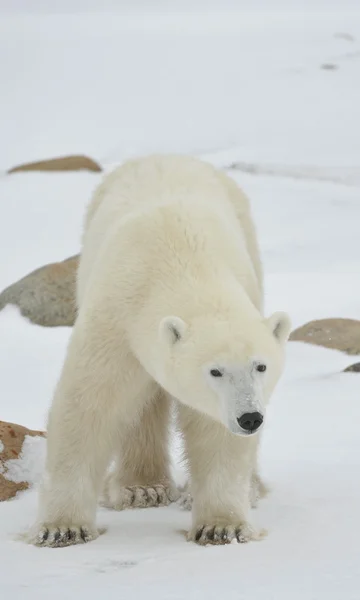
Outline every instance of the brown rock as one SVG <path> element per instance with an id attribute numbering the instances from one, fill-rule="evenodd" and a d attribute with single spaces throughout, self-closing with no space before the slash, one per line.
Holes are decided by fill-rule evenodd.
<path id="1" fill-rule="evenodd" d="M 75 323 L 76 314 L 75 285 L 79 256 L 75 255 L 62 262 L 49 264 L 32 272 L 0 293 L 0 311 L 9 303 L 18 306 L 22 315 L 29 319 L 33 323 L 47 327 L 60 326 L 71 326 Z"/>
<path id="2" fill-rule="evenodd" d="M 101 166 L 93 160 L 88 157 L 81 155 L 75 155 L 71 156 L 68 156 L 45 160 L 29 163 L 25 163 L 14 167 L 8 170 L 6 174 L 28 171 L 68 171 L 89 170 L 95 172 L 101 172 L 102 170 Z"/>
<path id="3" fill-rule="evenodd" d="M 360 321 L 351 319 L 337 318 L 324 319 L 312 321 L 293 331 L 290 336 L 290 341 L 300 341 L 339 350 L 351 355 L 360 354 Z"/>
<path id="4" fill-rule="evenodd" d="M 29 485 L 28 481 L 15 482 L 7 479 L 6 475 L 8 470 L 7 461 L 18 458 L 21 454 L 25 436 L 38 436 L 45 437 L 45 433 L 41 431 L 31 430 L 25 427 L 16 424 L 0 421 L 0 501 L 7 500 L 15 496 L 17 492 L 27 489 Z"/>
<path id="5" fill-rule="evenodd" d="M 360 372 L 360 362 L 359 362 L 357 363 L 356 363 L 347 367 L 344 371 L 345 372 Z"/>

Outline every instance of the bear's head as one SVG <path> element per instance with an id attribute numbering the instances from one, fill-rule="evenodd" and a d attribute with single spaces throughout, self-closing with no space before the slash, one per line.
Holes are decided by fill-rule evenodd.
<path id="1" fill-rule="evenodd" d="M 283 371 L 285 355 L 285 347 L 290 331 L 290 320 L 286 313 L 278 312 L 267 318 L 256 318 L 237 323 L 226 320 L 219 320 L 203 315 L 186 322 L 179 317 L 171 316 L 162 319 L 159 328 L 158 346 L 156 350 L 157 360 L 156 379 L 164 389 L 179 401 L 209 416 L 225 425 L 232 433 L 246 437 L 259 431 L 264 419 L 266 404 Z"/>

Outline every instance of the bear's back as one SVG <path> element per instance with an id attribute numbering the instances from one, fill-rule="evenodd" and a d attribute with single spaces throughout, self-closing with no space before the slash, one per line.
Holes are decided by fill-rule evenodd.
<path id="1" fill-rule="evenodd" d="M 219 173 L 211 165 L 192 157 L 180 155 L 152 155 L 147 157 L 131 160 L 113 170 L 110 174 L 106 175 L 103 181 L 96 189 L 87 211 L 85 222 L 85 232 L 100 207 L 109 214 L 109 219 L 113 220 L 115 213 L 118 218 L 142 209 L 148 210 L 151 205 L 162 205 L 172 203 L 191 194 L 196 202 L 196 197 L 206 196 L 210 198 L 224 196 L 224 186 L 219 177 Z"/>
<path id="2" fill-rule="evenodd" d="M 194 235 L 202 238 L 212 236 L 210 241 L 213 253 L 226 253 L 229 257 L 229 237 L 234 237 L 235 242 L 232 260 L 236 260 L 235 253 L 243 253 L 241 248 L 246 247 L 250 262 L 249 269 L 253 268 L 256 274 L 260 297 L 262 293 L 262 273 L 256 237 L 250 213 L 248 200 L 233 180 L 225 174 L 199 159 L 181 155 L 154 155 L 129 161 L 106 176 L 95 192 L 86 214 L 83 241 L 83 253 L 87 265 L 93 264 L 101 246 L 110 230 L 124 225 L 127 220 L 142 214 L 149 224 L 157 221 L 158 229 L 154 228 L 154 236 L 162 237 L 162 230 L 175 222 L 175 234 L 177 215 L 179 219 L 179 233 L 181 237 L 181 221 L 187 221 Z M 80 272 L 84 275 L 84 269 L 80 262 Z M 170 219 L 159 218 L 162 214 Z"/>

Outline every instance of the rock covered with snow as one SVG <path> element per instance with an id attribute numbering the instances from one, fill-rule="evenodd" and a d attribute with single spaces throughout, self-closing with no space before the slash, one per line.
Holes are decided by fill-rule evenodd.
<path id="1" fill-rule="evenodd" d="M 45 436 L 45 432 L 33 430 L 27 428 L 16 424 L 0 421 L 0 501 L 8 500 L 16 495 L 20 491 L 25 490 L 31 485 L 35 484 L 40 478 L 44 464 L 46 444 Z"/>

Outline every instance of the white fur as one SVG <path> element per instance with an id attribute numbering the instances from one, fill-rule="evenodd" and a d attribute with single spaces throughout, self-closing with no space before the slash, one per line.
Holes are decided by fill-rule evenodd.
<path id="1" fill-rule="evenodd" d="M 153 156 L 129 162 L 106 177 L 95 193 L 87 212 L 77 286 L 78 314 L 49 415 L 46 475 L 41 492 L 38 520 L 29 538 L 40 545 L 59 546 L 94 539 L 98 534 L 95 523 L 96 508 L 109 460 L 115 457 L 115 468 L 106 478 L 102 502 L 115 508 L 164 505 L 178 497 L 169 470 L 167 435 L 170 400 L 177 400 L 179 426 L 184 435 L 191 478 L 193 525 L 188 537 L 202 544 L 241 541 L 259 537 L 248 522 L 249 505 L 258 487 L 256 459 L 259 436 L 243 429 L 236 420 L 245 413 L 257 411 L 265 415 L 265 407 L 283 369 L 285 344 L 290 326 L 287 316 L 280 312 L 265 320 L 262 314 L 262 270 L 248 201 L 232 179 L 199 160 L 178 156 Z M 255 370 L 259 363 L 267 365 L 265 373 Z M 222 378 L 209 374 L 212 369 L 221 370 Z"/>

